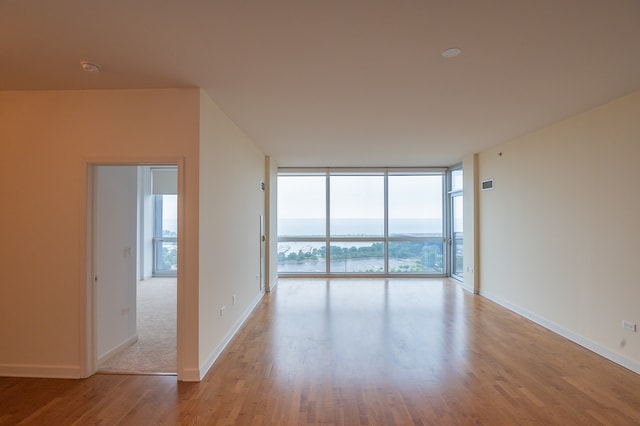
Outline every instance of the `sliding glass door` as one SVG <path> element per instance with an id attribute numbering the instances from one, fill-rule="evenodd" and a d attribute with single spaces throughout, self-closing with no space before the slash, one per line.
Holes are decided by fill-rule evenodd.
<path id="1" fill-rule="evenodd" d="M 450 275 L 458 279 L 462 280 L 464 271 L 463 266 L 463 245 L 464 241 L 463 226 L 463 173 L 462 169 L 453 169 L 450 173 L 450 189 L 449 193 L 450 207 L 450 250 L 451 268 Z"/>

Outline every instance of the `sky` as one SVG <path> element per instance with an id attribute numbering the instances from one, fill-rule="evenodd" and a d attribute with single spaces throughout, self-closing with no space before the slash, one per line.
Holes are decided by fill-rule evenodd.
<path id="1" fill-rule="evenodd" d="M 395 176 L 391 175 L 389 179 L 389 219 L 414 219 L 419 218 L 438 219 L 442 218 L 442 175 Z M 331 176 L 331 218 L 336 219 L 384 219 L 384 177 L 379 175 L 375 176 Z M 325 201 L 325 176 L 280 176 L 278 180 L 278 219 L 294 219 L 299 218 L 324 219 L 326 210 Z M 177 227 L 177 196 L 165 196 L 163 200 L 163 216 L 166 228 L 175 232 Z"/>
<path id="2" fill-rule="evenodd" d="M 345 219 L 382 219 L 384 215 L 384 176 L 331 176 L 330 186 L 331 190 L 331 217 Z M 442 175 L 419 175 L 417 176 L 389 176 L 389 198 L 390 218 L 402 219 L 427 218 L 442 218 Z M 283 219 L 306 218 L 324 218 L 326 210 L 325 201 L 325 176 L 280 176 L 278 180 L 278 218 Z"/>
<path id="3" fill-rule="evenodd" d="M 170 231 L 177 232 L 177 195 L 164 195 L 163 198 L 162 212 L 163 218 L 163 230 L 166 229 Z"/>

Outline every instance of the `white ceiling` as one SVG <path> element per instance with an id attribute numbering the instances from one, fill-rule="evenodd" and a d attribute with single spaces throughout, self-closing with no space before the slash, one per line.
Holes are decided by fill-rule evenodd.
<path id="1" fill-rule="evenodd" d="M 0 90 L 123 88 L 203 87 L 248 136 L 282 166 L 446 166 L 460 161 L 462 157 L 640 89 L 640 0 L 385 0 L 227 0 L 0 0 Z M 100 74 L 85 74 L 78 63 L 82 60 L 98 62 L 104 69 Z M 444 59 L 440 52 L 454 46 L 464 50 L 457 58 Z"/>

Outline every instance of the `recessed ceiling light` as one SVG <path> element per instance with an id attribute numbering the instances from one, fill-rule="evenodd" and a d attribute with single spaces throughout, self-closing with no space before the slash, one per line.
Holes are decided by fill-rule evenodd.
<path id="1" fill-rule="evenodd" d="M 457 56 L 460 55 L 461 51 L 461 49 L 457 48 L 450 48 L 448 49 L 447 49 L 442 52 L 442 56 L 446 58 L 452 58 Z"/>
<path id="2" fill-rule="evenodd" d="M 81 61 L 80 63 L 82 68 L 85 72 L 94 73 L 100 72 L 101 69 L 100 65 L 91 62 L 85 61 Z"/>

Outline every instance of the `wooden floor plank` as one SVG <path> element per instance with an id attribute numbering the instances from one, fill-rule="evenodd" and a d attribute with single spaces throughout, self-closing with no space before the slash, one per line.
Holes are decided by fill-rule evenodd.
<path id="1" fill-rule="evenodd" d="M 200 383 L 180 383 L 172 376 L 97 375 L 85 380 L 0 378 L 0 425 L 29 424 L 84 425 L 88 424 L 281 425 L 432 425 L 480 424 L 493 425 L 583 424 L 640 425 L 640 376 L 635 374 L 483 298 L 466 293 L 448 280 L 407 279 L 303 280 L 282 279 L 276 291 L 267 295 Z"/>

